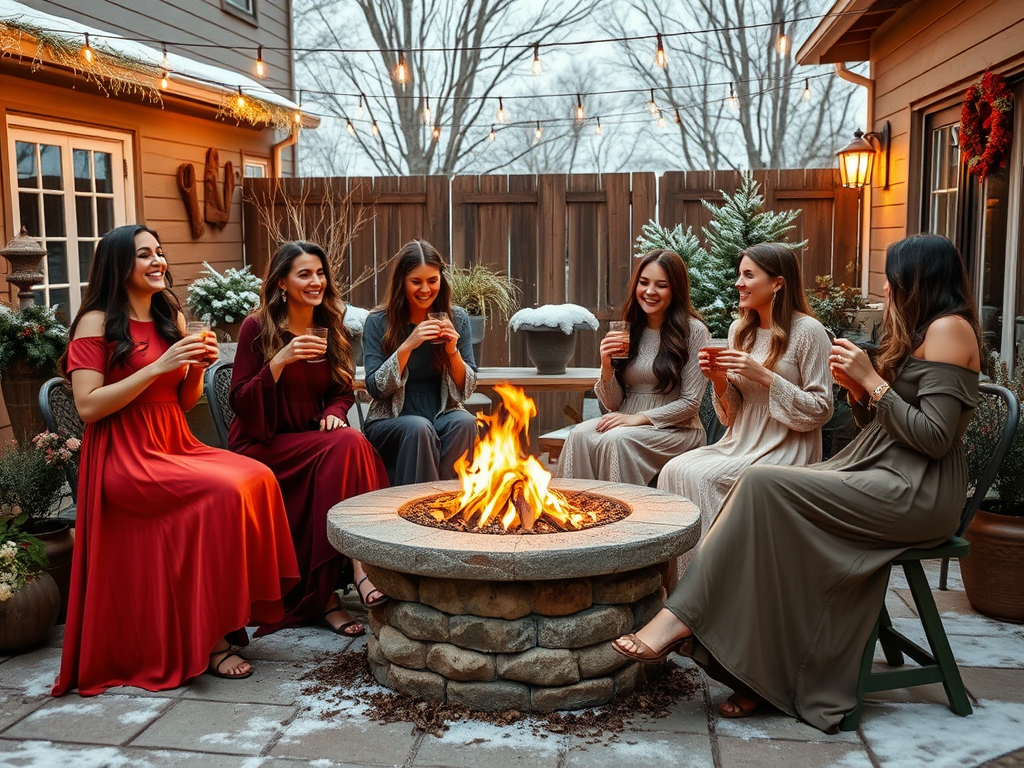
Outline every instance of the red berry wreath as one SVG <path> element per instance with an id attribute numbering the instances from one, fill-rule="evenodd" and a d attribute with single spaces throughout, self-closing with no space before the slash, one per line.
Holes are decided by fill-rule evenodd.
<path id="1" fill-rule="evenodd" d="M 994 170 L 1005 165 L 1010 149 L 1013 134 L 1012 127 L 1013 98 L 1003 76 L 986 71 L 980 82 L 969 87 L 964 96 L 961 117 L 959 137 L 960 148 L 966 161 L 968 171 L 978 176 L 982 180 Z"/>

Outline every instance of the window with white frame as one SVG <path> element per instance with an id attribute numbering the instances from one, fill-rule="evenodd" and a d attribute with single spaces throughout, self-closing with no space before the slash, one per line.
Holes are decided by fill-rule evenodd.
<path id="1" fill-rule="evenodd" d="M 244 162 L 244 176 L 248 178 L 265 178 L 269 176 L 269 161 L 264 159 L 246 158 Z"/>
<path id="2" fill-rule="evenodd" d="M 29 235 L 41 241 L 48 252 L 40 267 L 44 280 L 33 288 L 37 305 L 56 306 L 68 318 L 73 317 L 80 305 L 83 288 L 87 283 L 96 243 L 108 230 L 126 223 L 133 186 L 129 175 L 131 152 L 129 135 L 69 126 L 66 132 L 53 130 L 53 123 L 10 117 L 8 129 L 9 150 L 11 158 L 13 215 L 15 228 L 25 227 Z"/>

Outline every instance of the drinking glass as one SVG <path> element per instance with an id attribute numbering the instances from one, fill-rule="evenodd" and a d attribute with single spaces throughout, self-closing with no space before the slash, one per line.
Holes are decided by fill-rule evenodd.
<path id="1" fill-rule="evenodd" d="M 728 348 L 729 344 L 728 339 L 711 338 L 705 341 L 700 351 L 707 352 L 712 369 L 716 367 L 716 360 L 719 352 Z"/>
<path id="2" fill-rule="evenodd" d="M 613 361 L 619 361 L 628 359 L 630 347 L 630 323 L 627 321 L 609 321 L 609 333 L 619 333 L 621 341 L 621 345 L 618 352 L 610 356 Z"/>
<path id="3" fill-rule="evenodd" d="M 328 329 L 324 327 L 313 326 L 313 327 L 306 327 L 306 334 L 322 339 L 326 342 L 328 335 Z M 309 359 L 305 362 L 316 363 L 323 362 L 326 357 L 322 355 L 316 358 Z"/>
<path id="4" fill-rule="evenodd" d="M 427 315 L 428 319 L 438 321 L 442 323 L 448 319 L 447 313 L 443 312 L 432 312 Z M 448 340 L 445 338 L 437 338 L 432 341 L 433 344 L 444 344 Z"/>
<path id="5" fill-rule="evenodd" d="M 217 339 L 211 328 L 210 322 L 202 320 L 197 321 L 190 321 L 186 323 L 186 336 L 199 335 L 205 341 L 209 338 Z M 197 364 L 206 366 L 211 364 L 217 359 L 209 354 L 204 354 L 197 362 Z"/>

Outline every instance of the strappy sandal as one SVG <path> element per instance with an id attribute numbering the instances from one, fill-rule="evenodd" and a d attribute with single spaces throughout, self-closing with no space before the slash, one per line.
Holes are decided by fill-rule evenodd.
<path id="1" fill-rule="evenodd" d="M 632 633 L 618 639 L 628 639 L 635 645 L 642 646 L 647 651 L 631 651 L 619 645 L 618 640 L 613 641 L 613 648 L 620 654 L 630 659 L 644 663 L 659 663 L 664 661 L 670 653 L 675 652 L 681 655 L 689 655 L 692 649 L 693 640 L 692 635 L 671 641 L 662 651 L 656 652 Z"/>
<path id="2" fill-rule="evenodd" d="M 331 624 L 327 617 L 332 613 L 346 610 L 340 605 L 325 612 L 322 616 L 323 623 L 334 633 L 345 637 L 356 638 L 365 634 L 365 626 L 359 620 L 352 620 L 336 627 Z M 349 631 L 354 627 L 358 627 L 358 631 Z"/>
<path id="3" fill-rule="evenodd" d="M 251 677 L 254 673 L 254 669 L 250 667 L 249 671 L 242 673 L 225 673 L 220 671 L 221 666 L 232 656 L 239 658 L 244 662 L 249 663 L 248 660 L 241 656 L 229 645 L 227 648 L 213 651 L 209 655 L 209 664 L 207 669 L 207 673 L 214 677 L 231 680 L 239 680 Z M 223 658 L 215 664 L 213 660 L 214 656 L 223 654 Z"/>
<path id="4" fill-rule="evenodd" d="M 748 717 L 758 710 L 760 702 L 748 699 L 737 694 L 733 694 L 724 702 L 718 708 L 719 714 L 723 717 L 732 719 Z M 745 703 L 741 703 L 741 698 Z"/>
<path id="5" fill-rule="evenodd" d="M 365 598 L 360 588 L 362 583 L 368 580 L 369 576 L 365 575 L 354 584 L 356 590 L 362 603 L 365 607 L 370 608 L 385 604 L 391 599 L 379 589 L 374 586 Z M 376 592 L 380 597 L 373 599 L 366 599 L 372 596 Z"/>

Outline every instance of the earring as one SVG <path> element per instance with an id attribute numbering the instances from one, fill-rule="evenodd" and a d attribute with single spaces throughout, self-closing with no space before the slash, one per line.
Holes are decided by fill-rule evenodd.
<path id="1" fill-rule="evenodd" d="M 287 293 L 283 291 L 282 292 L 282 303 L 287 303 Z"/>
<path id="2" fill-rule="evenodd" d="M 774 309 L 774 305 L 778 291 L 780 289 L 775 289 L 772 296 L 771 303 L 771 307 L 772 311 Z"/>

